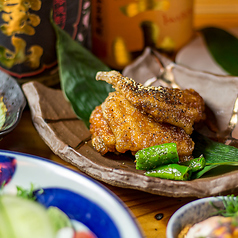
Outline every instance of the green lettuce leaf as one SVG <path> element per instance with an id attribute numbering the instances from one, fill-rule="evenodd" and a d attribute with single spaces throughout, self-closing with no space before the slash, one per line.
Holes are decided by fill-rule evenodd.
<path id="1" fill-rule="evenodd" d="M 55 234 L 57 234 L 58 231 L 63 228 L 68 227 L 72 228 L 72 226 L 71 222 L 69 218 L 63 211 L 56 207 L 52 206 L 51 206 L 47 209 L 47 213 L 49 217 L 51 224 Z"/>
<path id="2" fill-rule="evenodd" d="M 0 195 L 0 237 L 23 238 L 50 238 L 54 237 L 54 231 L 50 223 L 50 219 L 44 206 L 32 200 L 27 199 L 11 195 Z"/>
<path id="3" fill-rule="evenodd" d="M 57 40 L 56 45 L 59 68 L 60 81 L 62 90 L 66 98 L 70 103 L 74 111 L 79 118 L 84 121 L 87 127 L 89 127 L 89 119 L 92 111 L 105 100 L 109 92 L 113 91 L 112 86 L 104 81 L 96 81 L 95 76 L 98 71 L 109 71 L 110 69 L 97 58 L 88 50 L 82 46 L 79 42 L 73 40 L 68 33 L 63 30 L 54 23 L 52 22 L 57 36 Z"/>

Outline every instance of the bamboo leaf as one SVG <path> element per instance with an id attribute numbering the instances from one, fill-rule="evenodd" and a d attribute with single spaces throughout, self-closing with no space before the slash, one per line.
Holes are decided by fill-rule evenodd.
<path id="1" fill-rule="evenodd" d="M 58 62 L 59 66 L 60 78 L 61 87 L 67 100 L 70 102 L 73 109 L 77 116 L 84 121 L 87 127 L 89 127 L 89 118 L 93 110 L 105 100 L 109 92 L 113 91 L 112 86 L 104 81 L 96 81 L 95 78 L 97 71 L 109 71 L 110 69 L 97 58 L 89 51 L 85 48 L 78 42 L 74 41 L 67 33 L 52 22 L 57 36 L 57 42 L 56 42 Z"/>
<path id="2" fill-rule="evenodd" d="M 193 156 L 196 158 L 203 154 L 206 160 L 206 164 L 205 168 L 196 173 L 193 173 L 192 178 L 193 179 L 199 178 L 209 171 L 222 166 L 227 168 L 232 171 L 232 166 L 238 166 L 238 149 L 232 146 L 227 145 L 217 142 L 214 141 L 199 133 L 195 131 L 192 135 L 193 140 L 195 143 L 195 147 L 193 152 Z M 223 171 L 219 170 L 219 172 L 223 172 L 224 174 L 224 169 Z"/>
<path id="3" fill-rule="evenodd" d="M 206 165 L 204 169 L 199 171 L 192 174 L 191 179 L 197 179 L 203 176 L 204 177 L 211 177 L 220 176 L 233 171 L 237 171 L 237 167 L 236 166 L 221 164 L 223 165 L 218 164 L 215 164 L 211 165 Z"/>
<path id="4" fill-rule="evenodd" d="M 201 32 L 205 41 L 207 47 L 209 51 L 214 59 L 225 71 L 231 75 L 238 76 L 238 66 L 237 68 L 238 60 L 238 38 L 237 38 L 233 35 L 227 31 L 219 28 L 213 27 L 209 27 L 201 29 Z"/>
<path id="5" fill-rule="evenodd" d="M 231 163 L 231 165 L 235 163 L 238 163 L 238 149 L 235 147 L 227 145 L 214 141 L 203 135 L 195 131 L 192 135 L 193 140 L 195 143 L 195 147 L 193 152 L 194 158 L 199 157 L 202 153 L 206 160 L 206 164 L 222 163 L 226 163 L 226 165 L 230 163 Z"/>
<path id="6" fill-rule="evenodd" d="M 217 166 L 221 166 L 217 164 L 215 165 L 207 165 L 201 170 L 197 172 L 193 172 L 191 176 L 192 181 L 193 179 L 197 179 L 201 177 L 206 173 L 213 169 L 219 167 Z"/>

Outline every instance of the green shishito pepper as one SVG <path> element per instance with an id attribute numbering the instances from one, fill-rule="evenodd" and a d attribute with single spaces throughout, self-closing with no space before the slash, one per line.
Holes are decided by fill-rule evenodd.
<path id="1" fill-rule="evenodd" d="M 190 168 L 187 166 L 185 166 L 177 164 L 165 164 L 167 165 L 162 165 L 154 169 L 150 170 L 146 172 L 145 173 L 146 176 L 162 178 L 162 179 L 179 180 L 189 180 L 192 172 Z"/>
<path id="2" fill-rule="evenodd" d="M 192 159 L 192 160 L 184 162 L 183 162 L 179 165 L 184 165 L 189 167 L 193 173 L 194 172 L 195 172 L 204 168 L 206 164 L 206 161 L 203 155 L 200 156 L 200 157 Z"/>
<path id="3" fill-rule="evenodd" d="M 139 151 L 135 154 L 136 162 L 136 169 L 141 170 L 148 170 L 153 169 L 161 165 L 174 163 L 172 164 L 178 163 L 179 159 L 179 156 L 178 156 L 176 143 L 164 143 L 166 144 L 157 145 L 143 149 Z"/>

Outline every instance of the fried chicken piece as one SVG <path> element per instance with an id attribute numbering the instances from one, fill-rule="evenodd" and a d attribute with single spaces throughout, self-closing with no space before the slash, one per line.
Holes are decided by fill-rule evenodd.
<path id="1" fill-rule="evenodd" d="M 161 86 L 159 87 L 145 87 L 141 84 L 128 77 L 123 77 L 119 72 L 115 71 L 111 71 L 109 72 L 98 72 L 96 76 L 96 80 L 101 80 L 111 84 L 115 89 L 126 97 L 131 103 L 134 106 L 144 113 L 148 114 L 152 117 L 158 122 L 165 122 L 179 127 L 184 129 L 187 134 L 191 134 L 193 130 L 193 126 L 195 122 L 198 122 L 205 117 L 204 111 L 205 107 L 205 104 L 201 96 L 195 91 L 191 89 L 182 90 L 175 88 L 169 88 Z"/>
<path id="2" fill-rule="evenodd" d="M 113 133 L 106 120 L 104 119 L 102 111 L 101 105 L 95 108 L 90 117 L 90 132 L 92 135 L 92 144 L 96 150 L 102 154 L 103 155 L 107 153 L 108 152 L 114 152 L 116 151 L 115 146 L 116 142 L 115 137 Z"/>
<path id="3" fill-rule="evenodd" d="M 155 122 L 152 118 L 141 112 L 130 103 L 123 95 L 118 92 L 114 92 L 109 94 L 104 103 L 93 111 L 90 118 L 90 131 L 92 135 L 92 143 L 95 149 L 102 154 L 109 152 L 116 152 L 124 153 L 127 151 L 131 151 L 133 155 L 139 150 L 155 145 L 174 142 L 177 144 L 177 148 L 180 159 L 182 161 L 190 159 L 190 157 L 194 148 L 194 143 L 188 134 L 186 134 L 184 130 L 178 127 L 164 123 Z"/>

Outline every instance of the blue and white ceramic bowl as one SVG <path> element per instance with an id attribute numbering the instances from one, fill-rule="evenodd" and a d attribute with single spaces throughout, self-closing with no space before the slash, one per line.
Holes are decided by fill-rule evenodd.
<path id="1" fill-rule="evenodd" d="M 0 184 L 6 182 L 2 193 L 15 194 L 17 190 L 16 185 L 28 190 L 33 183 L 35 188 L 42 188 L 44 193 L 37 195 L 37 201 L 47 207 L 52 206 L 56 206 L 66 213 L 73 222 L 77 222 L 93 232 L 97 238 L 103 237 L 104 238 L 143 238 L 142 233 L 126 206 L 112 193 L 108 189 L 89 177 L 78 173 L 45 159 L 15 152 L 0 151 Z"/>
<path id="2" fill-rule="evenodd" d="M 214 204 L 216 207 L 223 208 L 223 206 L 222 197 L 209 197 L 200 199 L 197 200 L 189 203 L 185 205 L 179 209 L 173 214 L 168 223 L 167 228 L 166 234 L 167 238 L 177 238 L 180 232 L 185 226 L 189 224 L 192 225 L 199 222 L 204 220 L 211 216 L 217 211 L 212 204 Z"/>

